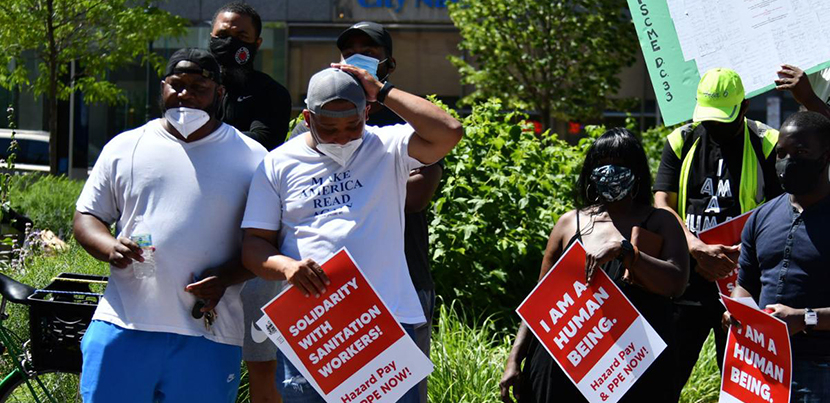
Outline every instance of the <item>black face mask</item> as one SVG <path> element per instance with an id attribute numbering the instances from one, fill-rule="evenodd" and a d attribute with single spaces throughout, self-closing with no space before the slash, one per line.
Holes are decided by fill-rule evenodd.
<path id="1" fill-rule="evenodd" d="M 776 173 L 784 191 L 790 194 L 797 195 L 807 194 L 814 189 L 818 185 L 820 173 L 822 173 L 826 163 L 820 159 L 808 159 L 788 157 L 777 161 L 775 165 Z"/>
<path id="2" fill-rule="evenodd" d="M 257 50 L 256 43 L 247 43 L 231 36 L 220 38 L 211 36 L 209 44 L 209 50 L 217 59 L 220 65 L 226 68 L 243 68 L 252 69 L 255 56 Z"/>

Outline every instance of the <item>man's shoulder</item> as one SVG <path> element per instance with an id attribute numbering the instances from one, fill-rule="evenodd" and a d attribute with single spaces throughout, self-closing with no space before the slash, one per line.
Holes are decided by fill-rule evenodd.
<path id="1" fill-rule="evenodd" d="M 308 155 L 307 145 L 305 144 L 305 140 L 302 135 L 298 135 L 283 143 L 283 144 L 267 153 L 266 160 L 273 164 L 297 163 L 304 158 L 301 158 Z"/>
<path id="2" fill-rule="evenodd" d="M 677 158 L 681 158 L 685 150 L 689 148 L 691 141 L 700 136 L 705 132 L 702 125 L 697 122 L 690 122 L 674 129 L 666 138 L 667 143 L 671 148 Z"/>
<path id="3" fill-rule="evenodd" d="M 755 222 L 760 223 L 774 217 L 779 212 L 790 208 L 789 194 L 783 192 L 782 194 L 773 198 L 755 209 L 754 214 L 753 212 Z"/>
<path id="4" fill-rule="evenodd" d="M 255 89 L 261 92 L 271 93 L 269 96 L 275 97 L 278 95 L 289 95 L 287 88 L 275 80 L 268 74 L 254 69 L 252 83 Z M 278 94 L 274 94 L 275 90 Z"/>
<path id="5" fill-rule="evenodd" d="M 762 137 L 768 133 L 775 132 L 779 131 L 770 126 L 763 122 L 749 119 L 746 119 L 748 129 L 754 134 L 760 137 Z"/>
<path id="6" fill-rule="evenodd" d="M 118 134 L 108 141 L 102 150 L 102 154 L 107 153 L 117 153 L 125 150 L 131 152 L 134 145 L 146 132 L 150 132 L 164 130 L 160 123 L 160 119 L 154 119 L 136 128 L 122 132 Z"/>
<path id="7" fill-rule="evenodd" d="M 246 135 L 233 126 L 223 122 L 219 129 L 227 130 L 226 134 L 227 136 L 227 141 L 237 145 L 244 150 L 248 151 L 253 154 L 263 158 L 268 152 L 260 143 Z"/>

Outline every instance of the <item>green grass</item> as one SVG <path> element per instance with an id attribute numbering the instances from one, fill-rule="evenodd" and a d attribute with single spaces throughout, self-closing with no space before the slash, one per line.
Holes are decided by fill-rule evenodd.
<path id="1" fill-rule="evenodd" d="M 435 368 L 429 379 L 428 389 L 429 401 L 437 403 L 500 403 L 498 385 L 512 342 L 511 338 L 501 335 L 494 330 L 495 324 L 492 318 L 485 318 L 472 327 L 467 325 L 468 321 L 460 304 L 441 304 L 437 312 L 438 324 L 433 333 L 431 355 Z"/>
<path id="2" fill-rule="evenodd" d="M 68 239 L 71 233 L 73 216 L 76 202 L 84 185 L 82 181 L 69 180 L 64 175 L 60 177 L 36 174 L 13 176 L 10 194 L 10 203 L 12 208 L 33 220 L 35 229 L 48 229 L 52 231 L 62 239 Z"/>
<path id="3" fill-rule="evenodd" d="M 698 361 L 695 366 L 690 378 L 682 392 L 680 402 L 683 403 L 702 403 L 717 402 L 720 388 L 720 375 L 716 359 L 716 352 L 713 336 L 711 332 L 703 347 Z"/>

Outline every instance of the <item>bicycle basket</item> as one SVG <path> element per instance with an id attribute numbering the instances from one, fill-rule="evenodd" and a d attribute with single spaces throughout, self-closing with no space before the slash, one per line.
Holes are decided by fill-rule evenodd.
<path id="1" fill-rule="evenodd" d="M 82 359 L 80 341 L 90 323 L 101 294 L 95 293 L 90 289 L 90 282 L 97 283 L 106 281 L 107 277 L 65 273 L 61 273 L 44 290 L 38 290 L 29 298 L 30 302 L 29 309 L 32 362 L 36 370 L 52 370 L 66 372 L 81 372 Z"/>

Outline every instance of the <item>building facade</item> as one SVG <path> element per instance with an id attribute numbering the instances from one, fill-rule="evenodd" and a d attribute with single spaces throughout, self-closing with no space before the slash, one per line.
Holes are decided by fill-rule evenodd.
<path id="1" fill-rule="evenodd" d="M 313 74 L 340 58 L 335 42 L 340 32 L 356 22 L 367 20 L 383 23 L 392 34 L 397 65 L 393 80 L 398 87 L 419 95 L 434 94 L 450 105 L 470 92 L 473 88 L 461 85 L 458 70 L 449 62 L 447 55 L 466 56 L 457 48 L 461 38 L 448 15 L 447 3 L 458 0 L 249 0 L 250 4 L 259 12 L 263 20 L 262 43 L 255 60 L 255 67 L 267 73 L 287 88 L 291 94 L 295 114 L 303 109 L 307 82 Z M 92 165 L 106 142 L 120 132 L 139 126 L 149 119 L 160 115 L 158 105 L 160 78 L 147 67 L 135 65 L 112 72 L 110 79 L 124 90 L 127 102 L 116 105 L 90 104 L 84 102 L 83 94 L 76 94 L 72 109 L 67 101 L 61 104 L 59 152 L 64 173 L 68 164 L 68 133 L 72 127 L 74 166 L 80 171 Z M 159 7 L 192 21 L 184 38 L 173 40 L 161 40 L 150 44 L 155 52 L 165 57 L 185 46 L 207 48 L 212 18 L 216 10 L 229 0 L 178 0 L 157 3 Z M 656 125 L 659 118 L 654 96 L 642 57 L 638 55 L 637 63 L 622 72 L 621 88 L 617 97 L 638 99 L 637 106 L 628 111 L 607 111 L 602 122 L 611 125 L 621 125 L 629 115 L 637 120 L 641 128 Z M 12 103 L 17 109 L 16 123 L 20 129 L 47 130 L 48 112 L 45 101 L 30 94 L 0 90 L 0 102 Z M 562 122 L 555 130 L 571 139 L 578 138 L 580 123 Z M 765 121 L 768 105 L 761 100 L 753 102 L 752 117 Z M 793 99 L 773 93 L 783 111 L 796 109 Z M 3 115 L 0 125 L 8 125 Z"/>

